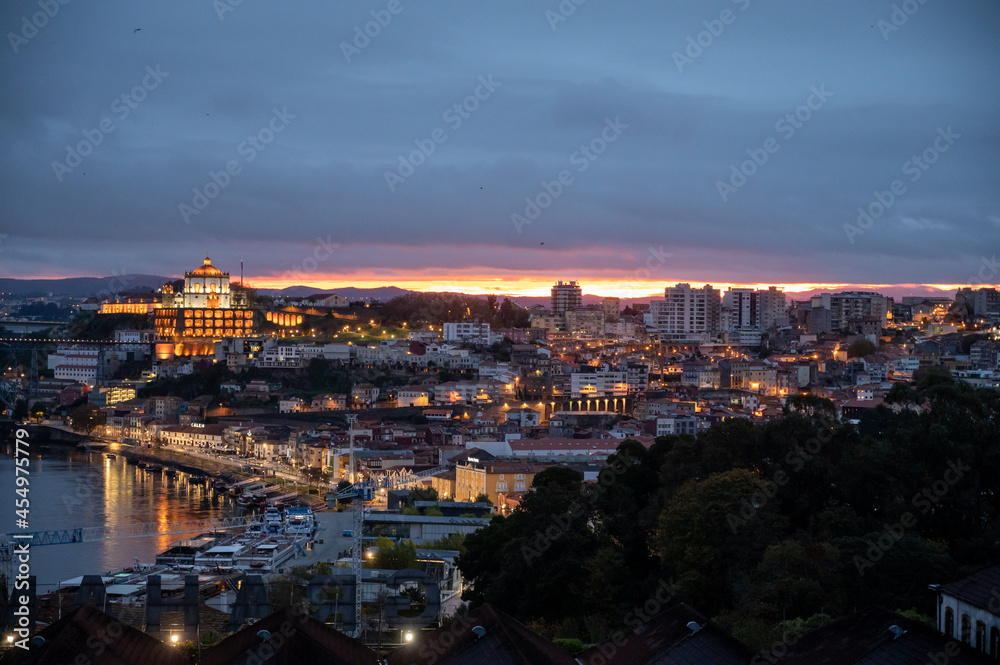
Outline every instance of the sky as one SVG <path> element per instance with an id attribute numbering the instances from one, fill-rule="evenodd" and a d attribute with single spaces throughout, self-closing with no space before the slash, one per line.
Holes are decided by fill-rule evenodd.
<path id="1" fill-rule="evenodd" d="M 782 285 L 796 291 L 856 284 L 904 294 L 925 285 L 1000 284 L 1000 143 L 999 138 L 1000 4 L 990 0 L 796 0 L 680 0 L 330 1 L 192 0 L 7 0 L 0 7 L 0 148 L 0 276 L 25 278 L 140 274 L 181 275 L 209 256 L 219 266 L 265 288 L 298 284 L 544 294 L 555 279 L 576 279 L 587 293 L 624 296 L 659 291 L 673 282 Z"/>

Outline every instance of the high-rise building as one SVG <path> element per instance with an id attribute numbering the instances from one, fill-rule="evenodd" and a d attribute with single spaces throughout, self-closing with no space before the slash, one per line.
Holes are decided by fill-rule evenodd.
<path id="1" fill-rule="evenodd" d="M 582 290 L 575 280 L 567 283 L 559 281 L 551 288 L 551 310 L 553 314 L 563 314 L 568 311 L 582 307 Z"/>
<path id="2" fill-rule="evenodd" d="M 620 317 L 621 308 L 620 305 L 620 298 L 616 297 L 605 297 L 602 301 L 601 307 L 604 310 L 606 322 L 611 323 L 617 322 Z"/>
<path id="3" fill-rule="evenodd" d="M 690 284 L 682 283 L 665 289 L 665 296 L 663 300 L 651 300 L 650 305 L 649 324 L 661 341 L 711 341 L 720 330 L 721 322 L 721 300 L 719 290 L 707 285 L 699 289 L 692 289 Z"/>
<path id="4" fill-rule="evenodd" d="M 996 320 L 1000 314 L 1000 292 L 994 288 L 981 288 L 974 293 L 973 306 L 973 312 L 975 317 L 979 318 L 981 317 L 990 320 Z"/>
<path id="5" fill-rule="evenodd" d="M 756 292 L 759 304 L 761 331 L 767 331 L 774 327 L 780 327 L 787 326 L 789 322 L 787 313 L 785 293 L 773 285 L 766 290 L 760 290 Z"/>
<path id="6" fill-rule="evenodd" d="M 775 326 L 787 325 L 788 321 L 785 306 L 785 297 L 782 291 L 773 286 L 766 290 L 755 290 L 747 288 L 737 288 L 728 290 L 723 299 L 723 329 L 730 332 L 742 331 L 765 332 Z"/>
<path id="7" fill-rule="evenodd" d="M 893 303 L 892 298 L 884 296 L 875 292 L 859 291 L 853 291 L 834 294 L 820 294 L 811 298 L 811 306 L 813 310 L 821 308 L 829 310 L 830 314 L 830 327 L 833 332 L 848 332 L 852 330 L 851 324 L 871 316 L 877 317 L 883 323 L 887 321 Z"/>

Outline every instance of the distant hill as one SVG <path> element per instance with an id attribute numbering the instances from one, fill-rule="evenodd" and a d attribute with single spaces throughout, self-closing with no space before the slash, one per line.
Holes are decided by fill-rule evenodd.
<path id="1" fill-rule="evenodd" d="M 78 297 L 82 298 L 100 295 L 104 296 L 123 291 L 133 291 L 149 289 L 157 289 L 173 278 L 151 275 L 124 275 L 105 277 L 84 277 L 53 279 L 22 279 L 0 278 L 0 292 L 9 293 L 16 297 L 41 297 L 50 295 Z"/>
<path id="2" fill-rule="evenodd" d="M 413 292 L 393 286 L 363 289 L 351 287 L 323 288 L 299 285 L 278 289 L 257 289 L 258 293 L 262 295 L 279 296 L 299 298 L 315 294 L 337 294 L 345 297 L 352 301 L 377 300 L 381 302 L 385 302 L 393 298 L 405 295 Z"/>
<path id="3" fill-rule="evenodd" d="M 140 291 L 148 289 L 158 290 L 164 283 L 172 281 L 178 278 L 137 274 L 131 275 L 100 277 L 84 277 L 53 279 L 24 279 L 0 278 L 0 293 L 9 293 L 15 297 L 67 296 L 82 298 L 96 296 L 107 296 L 113 293 L 128 291 Z M 301 285 L 279 289 L 257 289 L 258 293 L 264 295 L 281 296 L 297 298 L 320 293 L 336 293 L 352 300 L 376 300 L 385 302 L 393 298 L 413 292 L 393 286 L 363 289 L 353 287 L 325 288 Z"/>

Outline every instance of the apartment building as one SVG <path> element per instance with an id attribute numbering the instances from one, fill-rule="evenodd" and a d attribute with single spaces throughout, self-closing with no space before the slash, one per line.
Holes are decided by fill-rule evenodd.
<path id="1" fill-rule="evenodd" d="M 601 371 L 597 372 L 575 372 L 570 375 L 570 394 L 573 399 L 601 397 L 620 397 L 625 396 L 629 393 L 628 376 L 627 372 L 621 371 Z"/>
<path id="2" fill-rule="evenodd" d="M 655 335 L 662 341 L 712 341 L 721 328 L 721 299 L 719 290 L 707 285 L 699 289 L 695 289 L 685 282 L 665 289 L 665 296 L 663 300 L 656 299 L 651 301 L 647 324 Z"/>
<path id="3" fill-rule="evenodd" d="M 583 306 L 582 297 L 582 287 L 575 281 L 566 282 L 558 281 L 551 289 L 551 312 L 556 315 L 560 315 Z"/>
<path id="4" fill-rule="evenodd" d="M 486 494 L 495 506 L 499 503 L 499 494 L 508 492 L 523 493 L 529 489 L 536 474 L 544 470 L 545 466 L 521 462 L 487 462 L 471 463 L 458 464 L 455 469 L 455 501 L 472 501 L 480 494 Z"/>
<path id="5" fill-rule="evenodd" d="M 491 344 L 491 332 L 489 323 L 481 322 L 447 322 L 443 324 L 443 340 L 446 342 L 469 343 L 474 344 Z"/>

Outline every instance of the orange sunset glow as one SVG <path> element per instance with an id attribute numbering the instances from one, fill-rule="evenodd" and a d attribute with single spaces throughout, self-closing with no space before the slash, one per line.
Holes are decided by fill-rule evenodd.
<path id="1" fill-rule="evenodd" d="M 519 297 L 549 297 L 552 284 L 558 279 L 574 279 L 582 283 L 584 294 L 635 299 L 662 297 L 664 287 L 680 282 L 687 282 L 696 287 L 703 286 L 707 282 L 685 279 L 682 275 L 671 279 L 636 281 L 613 281 L 597 276 L 589 279 L 584 275 L 530 275 L 501 278 L 482 276 L 457 276 L 450 278 L 439 275 L 431 275 L 421 279 L 414 279 L 412 275 L 378 276 L 360 273 L 355 275 L 312 275 L 307 280 L 277 278 L 270 276 L 248 277 L 246 281 L 255 288 L 270 289 L 281 289 L 294 286 L 308 286 L 331 291 L 348 286 L 359 288 L 375 288 L 389 286 L 420 292 L 457 292 L 475 295 L 498 294 Z M 861 284 L 839 283 L 731 283 L 711 282 L 717 289 L 746 288 L 765 289 L 773 285 L 787 293 L 804 297 L 820 292 L 847 290 L 879 290 L 891 293 L 949 293 L 969 285 L 959 284 Z"/>

